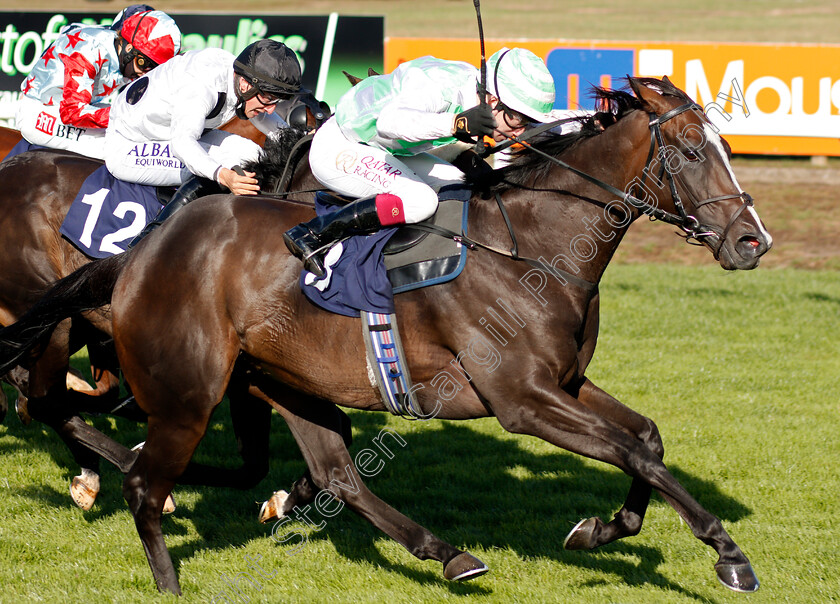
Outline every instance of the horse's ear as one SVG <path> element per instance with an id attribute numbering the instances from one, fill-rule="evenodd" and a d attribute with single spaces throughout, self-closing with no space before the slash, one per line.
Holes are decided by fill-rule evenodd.
<path id="1" fill-rule="evenodd" d="M 359 77 L 352 75 L 345 71 L 342 71 L 342 72 L 348 80 L 350 82 L 351 86 L 354 86 L 364 79 Z"/>
<path id="2" fill-rule="evenodd" d="M 642 101 L 644 105 L 647 105 L 645 98 L 647 87 L 645 86 L 636 78 L 628 76 L 627 80 L 631 89 L 638 100 Z"/>
<path id="3" fill-rule="evenodd" d="M 662 79 L 663 82 L 671 86 L 674 86 L 672 82 L 668 77 L 667 75 L 664 75 Z"/>
<path id="4" fill-rule="evenodd" d="M 642 103 L 644 109 L 658 113 L 663 112 L 666 108 L 662 96 L 660 92 L 644 83 L 638 78 L 629 77 L 628 80 L 631 88 L 636 96 Z"/>

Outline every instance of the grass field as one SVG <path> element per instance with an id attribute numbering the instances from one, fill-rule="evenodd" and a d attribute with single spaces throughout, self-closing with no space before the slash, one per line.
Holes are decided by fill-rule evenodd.
<path id="1" fill-rule="evenodd" d="M 612 468 L 562 452 L 542 442 L 505 433 L 495 421 L 409 423 L 375 413 L 353 412 L 354 452 L 367 446 L 384 426 L 394 427 L 407 441 L 381 473 L 367 482 L 375 493 L 440 536 L 484 559 L 491 573 L 469 584 L 447 584 L 437 563 L 419 561 L 357 517 L 344 511 L 317 532 L 298 521 L 277 534 L 308 533 L 306 544 L 276 545 L 270 527 L 256 524 L 257 501 L 294 480 L 304 468 L 286 427 L 275 417 L 271 475 L 254 491 L 178 487 L 179 510 L 163 522 L 187 602 L 208 601 L 226 589 L 226 576 L 250 571 L 258 583 L 244 583 L 243 595 L 253 602 L 432 602 L 444 600 L 471 602 L 830 602 L 840 594 L 838 538 L 838 463 L 836 376 L 840 373 L 836 325 L 840 288 L 835 271 L 762 270 L 732 275 L 712 266 L 622 265 L 610 267 L 603 285 L 602 337 L 590 377 L 621 399 L 658 422 L 666 447 L 666 463 L 701 503 L 718 516 L 751 559 L 763 588 L 749 596 L 727 592 L 713 576 L 714 553 L 694 538 L 672 509 L 656 498 L 641 535 L 593 552 L 563 552 L 561 540 L 579 518 L 596 514 L 607 520 L 620 507 L 630 480 Z M 76 468 L 55 436 L 10 417 L 0 429 L 0 580 L 2 601 L 138 601 L 166 599 L 157 595 L 130 516 L 120 495 L 120 475 L 112 468 L 104 469 L 103 493 L 94 509 L 84 514 L 71 503 L 65 489 Z M 235 447 L 223 412 L 199 450 L 201 461 L 225 465 L 235 460 Z M 143 431 L 126 422 L 97 417 L 94 424 L 130 444 L 143 439 Z M 259 561 L 264 578 L 249 569 L 246 556 Z"/>
<path id="2" fill-rule="evenodd" d="M 231 602 L 408 602 L 721 603 L 832 602 L 840 600 L 840 497 L 837 378 L 840 370 L 837 318 L 840 307 L 840 224 L 836 194 L 840 171 L 836 162 L 820 168 L 801 160 L 737 159 L 735 169 L 775 238 L 775 246 L 755 272 L 723 273 L 705 250 L 688 248 L 666 226 L 642 223 L 633 226 L 602 283 L 602 336 L 589 377 L 633 408 L 657 420 L 666 448 L 666 463 L 689 491 L 721 520 L 752 561 L 763 587 L 754 595 L 733 594 L 717 583 L 712 551 L 694 538 L 672 509 L 655 497 L 641 535 L 593 552 L 564 552 L 562 538 L 579 519 L 595 514 L 607 521 L 623 502 L 630 480 L 610 467 L 568 454 L 538 440 L 506 434 L 495 421 L 409 423 L 380 414 L 353 412 L 354 453 L 367 446 L 384 426 L 397 430 L 407 443 L 369 486 L 378 495 L 444 539 L 469 550 L 490 565 L 491 573 L 468 584 L 446 583 L 437 563 L 419 561 L 357 516 L 342 511 L 317 532 L 298 522 L 285 527 L 308 536 L 299 551 L 271 540 L 271 527 L 256 523 L 257 504 L 276 488 L 287 488 L 305 467 L 283 422 L 274 417 L 271 475 L 252 491 L 177 487 L 178 511 L 162 523 L 187 602 L 210 601 L 226 589 Z M 0 429 L 0 602 L 115 602 L 176 601 L 156 592 L 141 545 L 120 492 L 120 474 L 103 465 L 103 493 L 93 510 L 83 513 L 70 502 L 66 487 L 77 469 L 59 439 L 38 425 L 23 427 L 12 412 Z M 481 1 L 487 37 L 840 42 L 840 5 L 833 1 L 655 2 L 651 0 L 505 2 Z M 376 0 L 223 3 L 218 0 L 176 0 L 153 3 L 164 11 L 208 11 L 385 14 L 387 36 L 476 36 L 473 4 L 467 0 Z M 197 453 L 201 462 L 232 466 L 237 455 L 224 407 Z M 0 9 L 118 11 L 126 2 L 0 2 Z M 92 423 L 129 445 L 145 439 L 142 426 L 96 417 Z M 225 578 L 248 571 L 257 583 L 244 583 L 238 601 Z"/>

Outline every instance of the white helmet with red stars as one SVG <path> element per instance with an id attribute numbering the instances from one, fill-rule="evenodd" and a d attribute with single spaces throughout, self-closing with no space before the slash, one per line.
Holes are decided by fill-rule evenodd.
<path id="1" fill-rule="evenodd" d="M 133 49 L 127 51 L 124 65 L 136 58 L 139 67 L 144 71 L 167 61 L 172 58 L 179 52 L 181 43 L 181 32 L 173 19 L 163 11 L 151 10 L 135 14 L 126 19 L 120 31 L 120 35 Z M 146 65 L 145 61 L 151 61 L 153 65 Z"/>

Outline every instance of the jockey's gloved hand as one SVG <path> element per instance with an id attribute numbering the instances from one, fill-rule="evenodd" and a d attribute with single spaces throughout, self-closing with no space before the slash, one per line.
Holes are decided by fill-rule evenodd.
<path id="1" fill-rule="evenodd" d="M 454 137 L 464 142 L 475 142 L 476 139 L 480 140 L 484 135 L 492 137 L 495 127 L 495 119 L 489 104 L 482 103 L 477 106 L 462 112 L 455 116 L 454 127 Z"/>

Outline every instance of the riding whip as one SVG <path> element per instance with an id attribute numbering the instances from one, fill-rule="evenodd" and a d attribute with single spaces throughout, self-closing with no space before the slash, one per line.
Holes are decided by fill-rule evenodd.
<path id="1" fill-rule="evenodd" d="M 480 105 L 487 105 L 486 96 L 487 89 L 486 86 L 487 70 L 485 52 L 485 48 L 482 19 L 480 9 L 480 0 L 473 0 L 477 18 L 480 44 L 481 61 L 480 64 L 480 82 L 479 87 Z M 482 136 L 475 144 L 474 152 L 481 156 L 485 153 L 486 145 Z"/>

